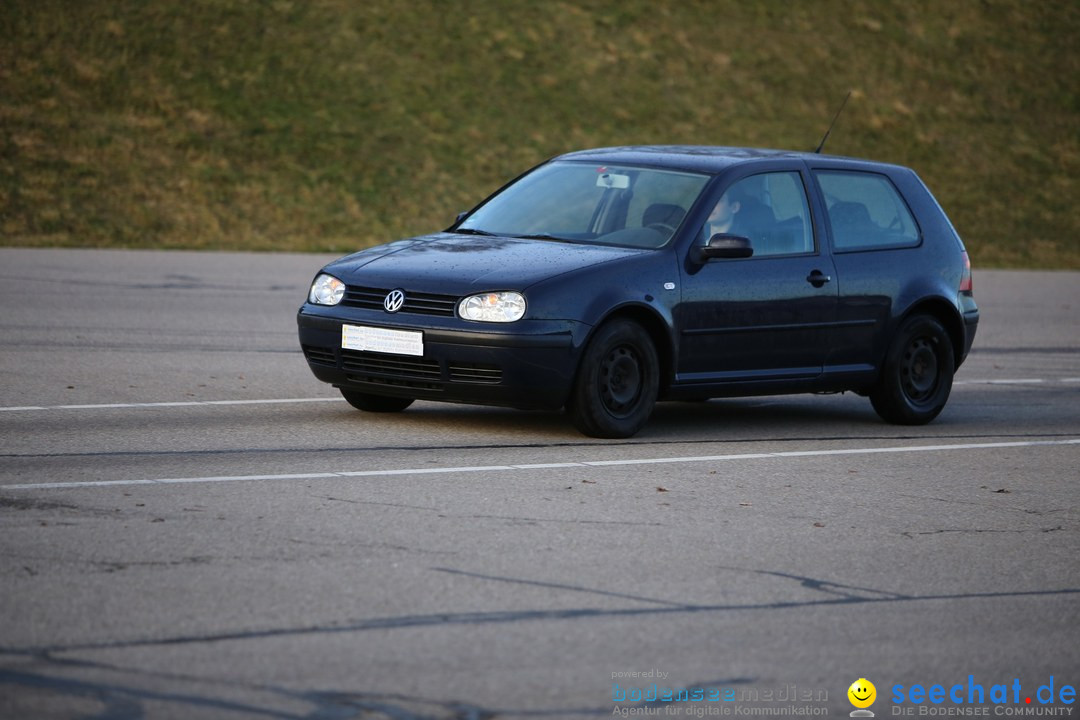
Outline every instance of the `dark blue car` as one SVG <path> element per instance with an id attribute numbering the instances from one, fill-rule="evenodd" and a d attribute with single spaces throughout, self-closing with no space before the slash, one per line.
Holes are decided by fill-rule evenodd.
<path id="1" fill-rule="evenodd" d="M 978 320 L 969 261 L 961 240 L 930 191 L 911 169 L 869 161 L 807 153 L 735 148 L 662 146 L 597 149 L 558 156 L 510 182 L 443 232 L 382 245 L 339 259 L 319 271 L 298 316 L 300 343 L 313 374 L 336 387 L 358 409 L 377 412 L 401 411 L 418 399 L 568 411 L 578 430 L 595 437 L 629 437 L 644 427 L 657 400 L 851 390 L 868 396 L 879 416 L 892 423 L 921 424 L 935 419 L 948 401 L 954 373 L 971 347 Z"/>

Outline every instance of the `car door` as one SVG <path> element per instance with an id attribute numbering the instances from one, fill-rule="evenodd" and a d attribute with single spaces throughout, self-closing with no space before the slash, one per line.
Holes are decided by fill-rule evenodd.
<path id="1" fill-rule="evenodd" d="M 894 312 L 893 302 L 900 289 L 907 286 L 911 274 L 919 271 L 919 265 L 912 252 L 921 244 L 921 231 L 905 199 L 891 178 L 883 173 L 843 167 L 821 167 L 811 169 L 825 205 L 824 216 L 831 240 L 832 253 L 837 270 L 843 273 L 844 282 L 838 300 L 837 323 L 830 341 L 830 353 L 826 361 L 829 372 L 873 372 L 884 354 L 888 339 L 885 333 Z"/>
<path id="2" fill-rule="evenodd" d="M 838 285 L 830 256 L 823 251 L 813 224 L 806 193 L 807 179 L 799 169 L 750 175 L 731 184 L 717 200 L 717 207 L 693 241 L 700 244 L 717 231 L 749 238 L 754 251 L 751 257 L 688 262 L 682 282 L 682 298 L 677 314 L 680 348 L 676 382 L 697 383 L 813 378 L 821 374 L 828 347 L 829 330 L 836 314 Z M 690 248 L 692 259 L 698 248 Z"/>

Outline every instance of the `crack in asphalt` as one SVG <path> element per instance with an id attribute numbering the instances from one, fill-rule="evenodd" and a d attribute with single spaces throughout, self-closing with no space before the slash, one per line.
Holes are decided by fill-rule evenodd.
<path id="1" fill-rule="evenodd" d="M 845 586 L 819 580 L 819 586 L 812 589 L 840 596 L 825 599 L 738 604 L 679 604 L 672 606 L 641 608 L 605 608 L 583 607 L 578 608 L 457 612 L 448 612 L 381 617 L 322 625 L 254 630 L 242 630 L 204 634 L 45 646 L 17 647 L 0 646 L 0 654 L 38 655 L 44 652 L 68 652 L 106 650 L 146 647 L 162 647 L 265 639 L 306 635 L 330 635 L 429 627 L 476 626 L 529 622 L 569 621 L 587 619 L 629 618 L 686 614 L 739 613 L 867 604 L 1048 597 L 1080 594 L 1080 588 L 1065 588 L 1053 590 L 1013 591 L 924 595 L 898 595 L 881 591 L 882 597 L 867 597 L 841 592 Z M 761 571 L 783 577 L 797 577 Z"/>
<path id="2" fill-rule="evenodd" d="M 1080 347 L 1072 346 L 1042 347 L 981 347 L 977 345 L 971 349 L 971 355 L 996 354 L 1076 354 L 1080 353 Z"/>
<path id="3" fill-rule="evenodd" d="M 856 586 L 776 571 L 758 570 L 727 566 L 717 566 L 721 569 L 753 573 L 760 575 L 776 577 L 798 581 L 801 587 L 832 595 L 836 595 L 849 600 L 869 600 L 880 599 L 909 600 L 920 599 L 916 596 Z M 869 598 L 855 592 L 869 594 L 874 597 Z"/>
<path id="4" fill-rule="evenodd" d="M 491 708 L 458 700 L 438 700 L 399 693 L 365 692 L 352 690 L 298 691 L 279 686 L 201 677 L 175 673 L 163 673 L 86 660 L 57 658 L 43 654 L 37 660 L 55 668 L 76 668 L 133 676 L 125 682 L 98 682 L 51 676 L 41 672 L 0 669 L 0 684 L 51 691 L 70 697 L 95 699 L 105 706 L 92 717 L 102 720 L 126 720 L 147 717 L 144 702 L 169 703 L 193 710 L 197 709 L 246 713 L 253 717 L 287 720 L 344 720 L 348 718 L 384 718 L 388 720 L 493 720 L 497 718 L 557 718 L 611 715 L 613 704 L 583 707 L 554 707 L 533 709 L 501 707 Z M 233 690 L 242 689 L 270 695 L 269 701 L 290 701 L 312 705 L 312 710 L 292 712 L 250 702 L 222 700 L 190 692 L 163 692 L 137 687 L 134 681 L 139 678 L 224 687 Z M 734 677 L 698 681 L 678 686 L 708 690 L 748 685 L 758 680 L 751 677 Z M 622 708 L 658 708 L 669 704 L 658 700 L 618 705 Z"/>
<path id="5" fill-rule="evenodd" d="M 1061 531 L 1065 530 L 1064 526 L 1060 525 L 1052 528 L 1005 529 L 962 528 L 952 529 L 941 529 L 926 531 L 905 531 L 900 534 L 911 539 L 918 535 L 959 534 L 979 534 L 988 533 L 1019 534 L 1036 532 L 1041 533 L 1047 533 Z"/>
<path id="6" fill-rule="evenodd" d="M 45 459 L 49 458 L 140 457 L 154 458 L 175 456 L 180 457 L 295 454 L 299 455 L 340 453 L 363 454 L 386 452 L 408 452 L 468 450 L 510 450 L 644 447 L 711 445 L 744 445 L 808 442 L 943 440 L 977 440 L 1073 437 L 1077 433 L 1036 432 L 1032 433 L 911 435 L 885 435 L 819 436 L 728 439 L 709 438 L 694 440 L 587 441 L 577 442 L 444 445 L 334 447 L 252 448 L 146 451 L 71 452 L 63 453 L 0 453 L 0 458 Z"/>
<path id="7" fill-rule="evenodd" d="M 648 608 L 570 608 L 558 610 L 533 610 L 441 613 L 395 616 L 300 627 L 242 631 L 35 647 L 0 647 L 0 654 L 25 657 L 54 669 L 71 668 L 102 670 L 152 678 L 270 693 L 271 700 L 301 702 L 314 706 L 311 711 L 293 712 L 251 702 L 234 701 L 191 692 L 165 692 L 136 687 L 133 679 L 124 684 L 56 677 L 45 672 L 0 668 L 0 685 L 46 690 L 70 697 L 95 699 L 104 706 L 94 717 L 112 720 L 145 717 L 145 702 L 166 703 L 181 707 L 246 713 L 255 717 L 312 720 L 378 716 L 393 720 L 490 720 L 501 717 L 526 717 L 609 716 L 612 705 L 531 709 L 489 708 L 457 700 L 438 700 L 393 693 L 342 691 L 300 691 L 260 684 L 151 671 L 59 656 L 72 653 L 258 640 L 303 635 L 351 633 L 416 628 L 637 617 L 653 617 L 680 614 L 778 611 L 800 608 L 843 607 L 872 604 L 1045 597 L 1080 594 L 1080 587 L 1053 590 L 925 595 L 910 595 L 777 571 L 721 566 L 724 570 L 781 578 L 828 597 L 799 601 L 735 604 L 690 604 L 559 583 L 475 573 L 439 566 L 429 569 L 486 582 L 503 582 L 625 599 L 652 604 Z M 754 682 L 755 678 L 733 678 L 696 683 L 688 686 L 709 688 Z M 653 707 L 655 701 L 625 707 Z"/>

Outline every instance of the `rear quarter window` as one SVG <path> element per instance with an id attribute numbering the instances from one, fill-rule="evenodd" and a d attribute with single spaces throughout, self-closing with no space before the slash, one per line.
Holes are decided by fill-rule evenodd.
<path id="1" fill-rule="evenodd" d="M 889 178 L 882 174 L 857 171 L 816 171 L 815 176 L 824 196 L 834 251 L 840 252 L 913 247 L 920 244 L 921 236 L 919 228 L 906 202 Z"/>

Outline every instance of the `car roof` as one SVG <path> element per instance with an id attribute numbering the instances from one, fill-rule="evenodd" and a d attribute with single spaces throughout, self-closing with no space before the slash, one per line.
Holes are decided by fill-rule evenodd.
<path id="1" fill-rule="evenodd" d="M 618 164 L 641 165 L 701 172 L 715 173 L 736 165 L 781 159 L 797 159 L 820 164 L 844 164 L 873 165 L 879 167 L 901 167 L 862 159 L 780 149 L 737 147 L 676 145 L 641 145 L 587 149 L 564 154 L 552 159 Z"/>

